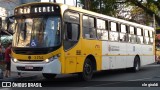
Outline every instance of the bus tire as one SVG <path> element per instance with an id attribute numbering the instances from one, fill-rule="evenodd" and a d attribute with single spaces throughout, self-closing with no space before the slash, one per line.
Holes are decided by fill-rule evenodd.
<path id="1" fill-rule="evenodd" d="M 79 77 L 80 76 L 82 80 L 87 81 L 91 80 L 91 79 L 93 75 L 93 65 L 90 59 L 88 58 L 87 58 L 84 63 L 83 68 L 83 72 L 79 73 Z"/>
<path id="2" fill-rule="evenodd" d="M 134 60 L 134 64 L 132 70 L 134 72 L 136 72 L 140 70 L 140 59 L 137 55 Z"/>
<path id="3" fill-rule="evenodd" d="M 53 74 L 43 73 L 43 76 L 44 78 L 49 80 L 50 79 L 51 80 L 55 78 L 56 76 L 56 74 Z"/>

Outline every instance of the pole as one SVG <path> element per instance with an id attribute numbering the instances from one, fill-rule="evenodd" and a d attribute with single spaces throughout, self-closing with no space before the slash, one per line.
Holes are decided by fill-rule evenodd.
<path id="1" fill-rule="evenodd" d="M 156 29 L 156 23 L 155 18 L 155 14 L 153 14 L 153 28 Z"/>
<path id="2" fill-rule="evenodd" d="M 64 0 L 64 4 L 66 4 L 66 0 Z"/>
<path id="3" fill-rule="evenodd" d="M 77 0 L 76 1 L 76 8 L 77 6 Z"/>

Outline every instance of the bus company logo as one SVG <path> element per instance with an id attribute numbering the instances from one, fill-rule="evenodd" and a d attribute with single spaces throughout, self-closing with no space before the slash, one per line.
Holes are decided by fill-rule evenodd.
<path id="1" fill-rule="evenodd" d="M 31 58 L 31 56 L 28 56 L 29 61 Z"/>
<path id="2" fill-rule="evenodd" d="M 2 82 L 2 87 L 11 87 L 11 82 Z"/>

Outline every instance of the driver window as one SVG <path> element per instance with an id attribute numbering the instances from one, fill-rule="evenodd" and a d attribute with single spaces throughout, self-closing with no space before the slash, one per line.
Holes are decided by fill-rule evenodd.
<path id="1" fill-rule="evenodd" d="M 64 42 L 65 49 L 68 49 L 75 45 L 78 41 L 79 37 L 79 25 L 77 24 L 70 23 L 66 22 L 65 25 L 65 44 Z"/>
<path id="2" fill-rule="evenodd" d="M 71 48 L 77 44 L 75 43 L 77 43 L 80 36 L 80 31 L 79 27 L 80 29 L 79 24 L 79 14 L 75 12 L 73 12 L 67 11 L 66 13 L 65 11 L 64 18 L 64 22 L 65 20 L 64 25 L 64 46 L 65 50 L 67 50 Z"/>
<path id="3" fill-rule="evenodd" d="M 79 28 L 78 24 L 65 23 L 66 31 L 65 35 L 65 39 L 69 41 L 77 41 L 79 37 L 78 34 L 79 30 L 77 29 Z"/>

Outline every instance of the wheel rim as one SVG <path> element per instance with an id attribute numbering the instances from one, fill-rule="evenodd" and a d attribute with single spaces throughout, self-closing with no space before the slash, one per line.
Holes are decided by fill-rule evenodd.
<path id="1" fill-rule="evenodd" d="M 85 74 L 86 76 L 91 75 L 92 72 L 92 68 L 90 64 L 88 63 L 86 63 L 84 68 L 85 68 L 84 72 L 85 70 Z"/>

